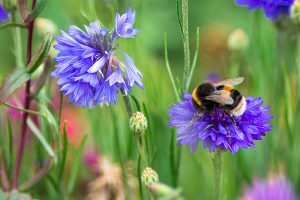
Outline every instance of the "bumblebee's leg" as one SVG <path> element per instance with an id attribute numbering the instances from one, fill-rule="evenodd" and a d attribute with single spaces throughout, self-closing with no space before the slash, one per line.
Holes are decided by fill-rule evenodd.
<path id="1" fill-rule="evenodd" d="M 225 111 L 225 112 L 230 118 L 233 124 L 235 125 L 236 123 L 234 119 L 233 115 L 231 115 L 231 113 L 225 108 L 222 109 Z"/>

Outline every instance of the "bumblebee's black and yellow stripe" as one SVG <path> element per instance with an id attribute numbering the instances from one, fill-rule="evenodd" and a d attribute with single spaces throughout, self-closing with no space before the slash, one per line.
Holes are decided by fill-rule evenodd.
<path id="1" fill-rule="evenodd" d="M 214 108 L 218 106 L 219 105 L 215 102 L 208 100 L 203 99 L 207 96 L 208 96 L 214 92 L 216 90 L 214 86 L 209 82 L 206 82 L 199 85 L 199 86 L 195 88 L 192 94 L 193 104 L 196 109 L 200 112 L 206 111 L 206 112 L 210 113 Z"/>
<path id="2" fill-rule="evenodd" d="M 193 103 L 194 107 L 199 111 L 197 112 L 205 112 L 209 113 L 213 111 L 213 109 L 219 107 L 224 108 L 227 113 L 234 116 L 239 116 L 243 114 L 246 108 L 246 104 L 245 99 L 238 90 L 234 89 L 232 86 L 228 85 L 220 85 L 214 86 L 212 83 L 208 82 L 204 82 L 194 89 L 194 90 L 192 94 Z M 213 94 L 216 90 L 221 90 L 219 91 L 225 90 L 229 92 L 230 96 L 233 100 L 233 104 L 222 104 L 218 102 L 210 100 L 204 99 L 207 97 Z"/>
<path id="3" fill-rule="evenodd" d="M 232 97 L 234 101 L 233 104 L 229 105 L 224 105 L 224 107 L 228 108 L 230 112 L 231 111 L 236 109 L 234 108 L 238 108 L 242 105 L 239 105 L 242 103 L 243 99 L 243 97 L 239 91 L 235 89 L 232 86 L 222 85 L 215 88 L 218 90 L 225 90 L 229 92 L 230 92 L 230 96 Z"/>

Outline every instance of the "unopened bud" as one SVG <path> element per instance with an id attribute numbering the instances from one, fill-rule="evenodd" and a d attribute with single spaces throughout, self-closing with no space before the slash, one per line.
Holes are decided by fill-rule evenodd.
<path id="1" fill-rule="evenodd" d="M 291 9 L 291 15 L 290 15 L 292 20 L 294 20 L 294 22 L 299 23 L 300 23 L 300 0 L 295 0 L 295 1 L 292 6 Z"/>
<path id="2" fill-rule="evenodd" d="M 141 112 L 135 112 L 131 118 L 130 119 L 130 127 L 131 131 L 138 134 L 142 134 L 146 131 L 148 124 L 147 125 L 147 120 L 143 113 Z"/>
<path id="3" fill-rule="evenodd" d="M 232 51 L 243 51 L 247 48 L 249 41 L 247 34 L 241 29 L 237 29 L 231 33 L 228 39 L 228 48 Z"/>
<path id="4" fill-rule="evenodd" d="M 151 193 L 158 197 L 164 197 L 164 199 L 183 199 L 180 197 L 181 191 L 181 189 L 174 189 L 170 187 L 167 185 L 160 183 L 153 183 L 155 184 L 151 184 L 148 188 Z"/>
<path id="5" fill-rule="evenodd" d="M 146 167 L 143 172 L 142 175 L 141 180 L 143 184 L 147 187 L 148 187 L 153 184 L 156 183 L 158 183 L 159 179 L 158 175 L 152 168 L 148 167 Z"/>
<path id="6" fill-rule="evenodd" d="M 52 35 L 56 33 L 57 32 L 57 28 L 56 24 L 52 21 L 48 19 L 44 18 L 38 18 L 35 20 L 35 24 L 37 28 L 39 34 L 43 36 L 47 33 L 50 33 Z"/>

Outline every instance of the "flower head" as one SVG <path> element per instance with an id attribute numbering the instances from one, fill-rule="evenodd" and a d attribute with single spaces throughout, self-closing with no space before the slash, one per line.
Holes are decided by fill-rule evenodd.
<path id="1" fill-rule="evenodd" d="M 282 14 L 290 15 L 291 8 L 292 4 L 293 6 L 294 0 L 236 0 L 236 4 L 242 6 L 247 6 L 249 9 L 250 10 L 257 8 L 262 9 L 267 17 L 272 19 L 275 20 L 279 18 Z"/>
<path id="2" fill-rule="evenodd" d="M 295 194 L 293 193 L 291 185 L 289 183 L 283 175 L 277 175 L 279 176 L 272 177 L 267 180 L 257 179 L 256 179 L 251 187 L 246 188 L 245 192 L 243 196 L 240 200 L 296 200 Z"/>
<path id="3" fill-rule="evenodd" d="M 71 26 L 67 31 L 68 32 L 61 31 L 62 36 L 56 38 L 57 43 L 55 47 L 59 52 L 55 60 L 57 62 L 56 69 L 52 74 L 54 77 L 58 78 L 57 84 L 61 86 L 61 90 L 65 95 L 69 95 L 70 103 L 75 103 L 84 106 L 93 106 L 97 104 L 116 104 L 117 100 L 118 89 L 121 89 L 126 96 L 135 84 L 142 88 L 143 86 L 141 81 L 142 75 L 139 70 L 135 67 L 134 62 L 126 53 L 117 49 L 117 39 L 121 36 L 113 34 L 108 28 L 101 28 L 99 22 L 95 21 L 88 26 L 85 26 L 86 32 L 75 26 Z M 131 15 L 130 20 L 134 22 L 134 16 Z M 113 33 L 119 32 L 115 29 Z M 120 28 L 118 25 L 115 28 Z"/>
<path id="4" fill-rule="evenodd" d="M 231 51 L 240 52 L 245 51 L 247 47 L 249 42 L 248 35 L 244 32 L 245 31 L 241 29 L 237 29 L 231 33 L 228 39 L 228 47 Z"/>
<path id="5" fill-rule="evenodd" d="M 133 195 L 137 193 L 136 192 L 137 181 L 133 174 L 132 164 L 131 162 L 125 163 L 127 168 L 125 168 L 127 175 L 127 184 L 128 188 L 124 184 L 122 175 L 122 171 L 120 165 L 114 163 L 108 158 L 104 156 L 98 157 L 98 170 L 99 174 L 97 178 L 89 184 L 89 188 L 88 199 L 94 200 L 97 199 L 110 199 L 121 200 L 125 199 L 126 193 L 127 188 L 129 194 L 128 199 L 135 199 Z"/>
<path id="6" fill-rule="evenodd" d="M 121 15 L 121 16 L 117 13 L 115 20 L 115 24 L 114 37 L 120 37 L 125 38 L 132 37 L 140 31 L 136 29 L 133 29 L 133 26 L 135 22 L 135 11 L 133 11 L 130 7 L 125 14 Z"/>
<path id="7" fill-rule="evenodd" d="M 209 114 L 204 113 L 195 118 L 197 111 L 193 106 L 192 97 L 190 94 L 183 94 L 183 101 L 178 102 L 178 104 L 173 104 L 171 109 L 167 112 L 170 114 L 169 126 L 178 127 L 177 134 L 178 145 L 190 145 L 191 152 L 193 152 L 197 149 L 199 141 L 203 141 L 203 148 L 208 148 L 210 152 L 215 151 L 217 148 L 223 150 L 229 150 L 233 153 L 235 153 L 241 148 L 246 149 L 249 147 L 255 147 L 254 140 L 261 140 L 262 138 L 272 127 L 268 124 L 272 117 L 268 112 L 270 107 L 265 107 L 264 108 L 262 98 L 246 97 L 246 110 L 243 115 L 235 118 L 236 124 L 233 124 L 229 116 L 221 109 L 217 108 Z"/>
<path id="8" fill-rule="evenodd" d="M 295 0 L 295 1 L 291 9 L 291 18 L 295 21 L 293 22 L 299 23 L 300 21 L 300 0 Z"/>
<path id="9" fill-rule="evenodd" d="M 142 183 L 147 187 L 148 187 L 152 184 L 157 183 L 159 182 L 159 178 L 157 173 L 152 168 L 148 167 L 146 167 L 143 171 L 141 179 Z"/>
<path id="10" fill-rule="evenodd" d="M 130 129 L 135 133 L 140 134 L 144 134 L 146 130 L 148 125 L 147 120 L 145 116 L 142 112 L 135 112 L 132 117 L 131 117 L 129 121 Z"/>
<path id="11" fill-rule="evenodd" d="M 9 14 L 2 6 L 1 4 L 0 7 L 0 23 L 2 23 L 8 20 Z"/>

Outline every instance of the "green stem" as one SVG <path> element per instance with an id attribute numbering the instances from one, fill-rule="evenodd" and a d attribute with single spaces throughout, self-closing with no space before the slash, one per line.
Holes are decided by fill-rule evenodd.
<path id="1" fill-rule="evenodd" d="M 138 166 L 137 170 L 137 174 L 141 177 L 141 170 L 148 166 L 147 157 L 147 153 L 145 150 L 145 146 L 143 143 L 143 135 L 137 134 L 138 133 L 133 133 L 134 137 L 135 138 L 139 154 Z M 132 117 L 133 113 L 133 109 L 130 98 L 129 96 L 124 94 L 122 90 L 121 91 L 124 101 L 125 105 L 128 115 L 129 119 Z M 139 180 L 139 187 L 141 199 L 143 199 L 143 191 L 140 177 Z M 140 167 L 140 163 L 142 160 L 142 167 Z"/>
<path id="2" fill-rule="evenodd" d="M 131 196 L 129 195 L 131 195 L 129 191 L 128 179 L 126 171 L 126 165 L 124 157 L 122 153 L 120 141 L 120 136 L 119 138 L 120 132 L 117 124 L 115 127 L 114 125 L 114 134 L 116 146 L 116 149 L 118 158 L 117 158 L 119 163 L 120 163 L 122 174 L 124 178 L 124 183 L 126 195 L 126 198 L 130 198 Z M 116 113 L 114 109 L 112 112 L 113 119 L 117 120 L 118 119 Z M 118 124 L 118 122 L 116 120 L 114 123 Z"/>
<path id="3" fill-rule="evenodd" d="M 191 70 L 188 77 L 187 84 L 187 89 L 188 91 L 191 82 L 194 71 L 195 70 L 198 59 L 199 49 L 199 27 L 197 27 L 197 31 L 196 38 L 197 36 L 196 43 L 196 47 L 193 60 Z"/>
<path id="4" fill-rule="evenodd" d="M 44 114 L 31 110 L 21 108 L 13 106 L 13 105 L 6 102 L 3 102 L 2 106 L 3 105 L 12 109 L 20 111 L 26 113 L 28 113 L 44 117 L 46 117 Z"/>
<path id="5" fill-rule="evenodd" d="M 138 133 L 133 133 L 134 137 L 136 141 L 137 146 L 139 154 L 140 154 L 144 167 L 147 167 L 148 162 L 147 161 L 147 156 L 145 150 L 145 145 L 143 143 L 143 139 L 142 135 L 136 134 Z M 121 90 L 122 94 L 125 104 L 126 108 L 129 118 L 132 117 L 133 113 L 133 110 L 130 98 L 127 94 L 126 96 Z"/>
<path id="6" fill-rule="evenodd" d="M 129 118 L 132 117 L 133 113 L 133 109 L 130 99 L 128 95 L 126 95 L 121 91 L 124 101 L 125 105 L 128 115 Z"/>
<path id="7" fill-rule="evenodd" d="M 23 29 L 27 28 L 26 24 L 15 22 L 6 22 L 8 23 L 4 23 L 4 24 L 0 26 L 0 29 L 4 29 L 10 27 L 15 27 L 19 29 L 20 28 L 25 28 Z"/>
<path id="8" fill-rule="evenodd" d="M 59 108 L 59 114 L 58 112 L 59 116 L 58 119 L 59 121 L 58 122 L 60 128 L 62 118 L 62 114 L 63 102 L 63 94 L 61 91 L 60 93 Z"/>
<path id="9" fill-rule="evenodd" d="M 25 65 L 23 61 L 22 40 L 21 32 L 21 28 L 26 28 L 26 25 L 24 24 L 20 24 L 16 22 L 17 20 L 16 11 L 15 9 L 12 13 L 12 21 L 14 21 L 10 24 L 11 25 L 15 26 L 14 27 L 12 31 L 13 35 L 12 33 L 14 44 L 14 52 L 16 60 L 16 65 L 19 67 L 25 67 Z M 9 24 L 6 25 L 8 26 L 10 25 Z"/>
<path id="10" fill-rule="evenodd" d="M 188 86 L 188 79 L 190 72 L 190 57 L 189 40 L 189 36 L 188 17 L 188 0 L 182 0 L 182 6 L 183 30 L 183 38 L 184 56 L 184 65 L 183 84 L 183 92 L 187 92 Z"/>
<path id="11" fill-rule="evenodd" d="M 143 137 L 136 133 L 134 133 L 134 136 L 137 143 L 138 150 L 142 160 L 142 162 L 145 168 L 146 167 L 148 166 L 147 157 L 145 149 L 145 146 L 143 142 Z"/>
<path id="12" fill-rule="evenodd" d="M 222 186 L 221 188 L 222 183 L 222 179 L 223 161 L 223 152 L 219 150 L 217 150 L 214 156 L 213 160 L 215 176 L 215 200 L 220 200 L 221 198 L 221 192 Z"/>

